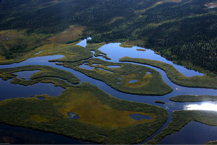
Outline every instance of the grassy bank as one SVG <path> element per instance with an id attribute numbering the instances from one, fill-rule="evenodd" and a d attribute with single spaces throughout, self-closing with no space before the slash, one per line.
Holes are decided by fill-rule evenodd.
<path id="1" fill-rule="evenodd" d="M 169 98 L 171 100 L 169 101 L 180 102 L 199 102 L 208 101 L 212 101 L 217 102 L 217 96 L 205 95 L 196 95 L 198 96 L 194 95 L 179 95 L 181 96 L 177 96 Z"/>
<path id="2" fill-rule="evenodd" d="M 187 77 L 185 76 L 174 68 L 172 65 L 164 63 L 159 61 L 146 59 L 132 58 L 126 57 L 124 57 L 119 60 L 122 62 L 133 62 L 137 63 L 150 65 L 161 69 L 166 72 L 167 75 L 170 80 L 176 84 L 183 86 L 190 87 L 207 88 L 212 88 L 216 89 L 217 88 L 216 83 L 217 85 L 217 77 L 206 76 L 199 76 Z"/>
<path id="3" fill-rule="evenodd" d="M 179 131 L 180 130 L 187 124 L 192 121 L 196 121 L 201 123 L 213 126 L 217 126 L 217 112 L 215 111 L 174 111 L 172 115 L 172 119 L 170 123 L 169 123 L 165 129 L 164 129 L 151 140 L 146 143 L 149 144 L 156 144 L 162 139 L 168 135 L 172 134 Z"/>
<path id="4" fill-rule="evenodd" d="M 164 95 L 168 93 L 172 92 L 173 89 L 164 82 L 162 78 L 160 73 L 148 67 L 138 65 L 123 63 L 117 63 L 107 62 L 100 59 L 91 59 L 86 61 L 82 63 L 86 63 L 90 66 L 94 67 L 94 69 L 93 70 L 83 69 L 79 67 L 77 63 L 64 63 L 64 67 L 68 67 L 81 72 L 90 77 L 100 80 L 104 82 L 113 88 L 119 91 L 121 91 L 127 93 L 137 94 L 150 95 Z M 106 66 L 122 66 L 119 68 L 110 68 Z M 129 82 L 133 80 L 137 82 L 135 82 L 131 83 Z"/>
<path id="5" fill-rule="evenodd" d="M 0 123 L 4 123 L 16 126 L 19 126 L 59 134 L 78 139 L 96 142 L 99 143 L 138 143 L 145 139 L 156 131 L 165 123 L 168 118 L 168 112 L 163 108 L 147 104 L 133 102 L 121 100 L 115 98 L 94 86 L 88 83 L 82 83 L 81 85 L 75 86 L 68 84 L 62 85 L 63 80 L 48 78 L 43 78 L 44 81 L 52 82 L 59 86 L 65 87 L 66 89 L 63 94 L 57 97 L 50 97 L 46 95 L 42 95 L 27 99 L 23 98 L 11 99 L 5 100 L 0 102 Z M 129 115 L 131 114 L 140 114 L 150 116 L 155 119 L 143 119 L 139 121 L 132 119 Z M 77 120 L 72 120 L 68 118 L 67 112 L 74 112 L 81 118 Z M 44 100 L 37 99 L 42 96 Z"/>
<path id="6" fill-rule="evenodd" d="M 31 65 L 27 66 L 24 66 L 20 67 L 10 68 L 0 69 L 0 77 L 4 79 L 2 80 L 7 80 L 16 77 L 16 75 L 12 73 L 23 71 L 26 71 L 41 70 L 37 73 L 34 74 L 29 78 L 32 79 L 32 80 L 44 77 L 55 77 L 60 78 L 66 80 L 71 83 L 73 84 L 77 84 L 81 81 L 71 73 L 64 70 L 62 70 L 55 68 L 47 66 Z M 15 79 L 13 80 L 14 84 L 15 82 L 17 81 L 14 81 L 19 79 Z"/>

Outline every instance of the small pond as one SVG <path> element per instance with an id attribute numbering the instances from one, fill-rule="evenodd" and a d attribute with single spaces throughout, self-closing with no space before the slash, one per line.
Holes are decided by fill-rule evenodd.
<path id="1" fill-rule="evenodd" d="M 76 120 L 78 120 L 80 117 L 76 114 L 72 112 L 67 112 L 69 119 Z"/>
<path id="2" fill-rule="evenodd" d="M 130 114 L 129 116 L 132 118 L 136 120 L 147 119 L 154 119 L 150 116 L 147 116 L 139 114 Z"/>
<path id="3" fill-rule="evenodd" d="M 24 71 L 13 73 L 16 74 L 18 78 L 26 80 L 30 80 L 30 77 L 35 73 L 39 72 L 41 70 L 37 70 L 33 71 Z"/>
<path id="4" fill-rule="evenodd" d="M 129 83 L 134 83 L 138 82 L 138 80 L 130 80 Z"/>

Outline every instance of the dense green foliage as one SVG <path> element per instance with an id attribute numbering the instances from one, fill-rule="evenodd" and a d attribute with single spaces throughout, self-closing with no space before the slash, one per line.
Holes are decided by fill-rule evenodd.
<path id="1" fill-rule="evenodd" d="M 2 55 L 6 56 L 6 59 L 10 59 L 14 58 L 13 54 L 15 53 L 19 53 L 24 52 L 24 51 L 27 46 L 26 45 L 22 46 L 23 45 L 19 45 L 17 46 L 11 47 L 10 50 L 6 50 L 4 54 Z"/>
<path id="2" fill-rule="evenodd" d="M 180 102 L 199 102 L 208 101 L 212 101 L 217 102 L 217 96 L 203 95 L 196 95 L 198 96 L 194 95 L 180 95 L 182 96 L 177 96 L 169 98 L 171 100 L 169 101 Z"/>
<path id="3" fill-rule="evenodd" d="M 0 26 L 0 30 L 17 29 L 27 29 L 27 34 L 36 33 L 52 34 L 60 32 L 66 29 L 71 25 L 79 25 L 84 26 L 87 28 L 83 35 L 86 36 L 87 32 L 91 32 L 93 39 L 88 42 L 102 42 L 127 41 L 140 39 L 144 42 L 142 46 L 153 49 L 169 59 L 193 69 L 200 69 L 200 67 L 216 72 L 217 59 L 216 54 L 216 34 L 215 36 L 217 20 L 216 9 L 210 9 L 203 5 L 209 2 L 213 2 L 213 0 L 206 0 L 202 1 L 198 0 L 185 0 L 174 2 L 171 0 L 162 0 L 164 1 L 154 0 L 150 1 L 146 0 L 129 0 L 125 1 L 121 0 L 66 0 L 59 0 L 55 1 L 49 0 L 44 1 L 42 0 L 37 1 L 29 0 L 11 0 L 9 1 L 2 1 L 0 8 L 1 10 L 0 15 L 1 21 Z M 9 53 L 5 53 L 8 58 L 12 58 Z"/>

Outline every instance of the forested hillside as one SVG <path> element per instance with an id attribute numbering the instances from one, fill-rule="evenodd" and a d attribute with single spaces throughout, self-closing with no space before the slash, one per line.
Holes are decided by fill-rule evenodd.
<path id="1" fill-rule="evenodd" d="M 147 48 L 151 48 L 167 58 L 190 68 L 198 69 L 202 68 L 213 72 L 217 72 L 217 59 L 216 55 L 217 51 L 217 33 L 217 8 L 209 7 L 210 3 L 216 1 L 210 0 L 150 0 L 66 0 L 39 0 L 35 1 L 31 0 L 3 0 L 0 5 L 0 31 L 13 29 L 21 31 L 25 30 L 25 35 L 37 34 L 43 35 L 44 36 L 37 39 L 37 44 L 43 40 L 43 41 L 52 35 L 59 33 L 67 29 L 72 25 L 77 25 L 83 27 L 84 29 L 80 38 L 91 35 L 93 40 L 89 40 L 89 43 L 126 41 L 141 40 L 144 43 L 139 45 Z M 3 56 L 9 53 L 8 58 L 10 60 L 10 54 L 16 53 L 15 48 L 23 48 L 27 51 L 38 46 L 32 44 L 30 49 L 27 43 L 21 43 L 21 42 L 13 44 L 8 49 L 5 45 L 1 45 L 2 40 L 0 35 L 0 52 Z"/>

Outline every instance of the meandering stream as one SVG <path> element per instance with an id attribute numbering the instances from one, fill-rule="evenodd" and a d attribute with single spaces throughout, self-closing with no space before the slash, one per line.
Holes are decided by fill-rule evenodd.
<path id="1" fill-rule="evenodd" d="M 53 56 L 38 57 L 32 58 L 27 60 L 20 63 L 16 63 L 9 65 L 0 65 L 0 68 L 8 68 L 29 65 L 45 65 L 50 66 L 68 71 L 72 73 L 82 81 L 80 82 L 89 82 L 94 85 L 106 92 L 117 98 L 126 100 L 139 102 L 151 104 L 155 105 L 160 106 L 168 110 L 170 116 L 167 122 L 154 134 L 150 137 L 143 142 L 145 142 L 153 138 L 157 134 L 164 128 L 165 128 L 171 119 L 171 115 L 173 111 L 178 110 L 183 110 L 187 108 L 186 106 L 200 106 L 204 103 L 181 103 L 171 102 L 168 98 L 180 95 L 217 95 L 217 90 L 211 89 L 197 88 L 193 88 L 183 87 L 175 84 L 169 80 L 165 72 L 160 69 L 150 66 L 148 66 L 160 72 L 164 81 L 174 89 L 172 93 L 162 96 L 155 96 L 135 95 L 123 93 L 116 90 L 112 88 L 102 81 L 96 80 L 85 75 L 79 72 L 72 69 L 57 65 L 53 63 L 48 62 L 49 60 L 56 59 L 64 57 L 63 55 L 57 55 Z M 126 56 L 136 58 L 144 58 L 148 59 L 157 60 L 173 65 L 176 69 L 188 77 L 192 76 L 203 75 L 203 74 L 195 71 L 186 69 L 182 66 L 177 65 L 172 62 L 167 60 L 159 55 L 154 53 L 154 51 L 148 49 L 145 51 L 137 51 L 137 49 L 141 49 L 140 47 L 126 48 L 119 47 L 120 43 L 111 43 L 103 46 L 98 50 L 108 54 L 107 55 L 112 59 L 107 61 L 115 62 L 119 63 L 119 58 Z M 2 86 L 0 89 L 1 95 L 0 100 L 9 99 L 17 97 L 29 97 L 33 95 L 47 94 L 52 96 L 56 96 L 60 95 L 63 89 L 58 87 L 56 87 L 52 84 L 43 84 L 39 83 L 32 86 L 23 87 L 25 86 L 11 84 L 10 81 L 4 81 L 0 79 L 0 85 Z M 205 139 L 200 138 L 201 135 L 197 135 L 195 142 L 190 143 L 205 143 L 211 140 L 209 138 Z M 162 139 L 162 143 L 181 143 L 178 141 L 176 142 L 171 136 L 176 135 L 175 134 L 168 136 L 171 139 L 163 140 Z M 216 129 L 209 135 L 217 141 L 216 133 Z M 204 128 L 210 129 L 211 128 L 216 128 L 201 124 L 199 128 L 203 129 Z M 166 104 L 161 104 L 155 103 L 156 100 L 160 100 L 166 102 Z M 86 47 L 86 40 L 84 40 L 78 44 Z M 188 125 L 184 128 L 192 129 L 196 127 L 193 125 Z M 178 135 L 180 137 L 186 134 L 181 131 Z M 206 102 L 210 104 L 216 106 L 212 102 Z M 181 142 L 184 143 L 189 143 L 188 140 Z M 26 75 L 21 73 L 23 77 L 28 77 Z M 72 144 L 76 141 L 72 139 Z M 97 57 L 104 60 L 106 60 L 101 57 Z M 86 143 L 78 141 L 77 143 Z M 9 91 L 13 89 L 15 91 Z M 194 125 L 194 122 L 190 123 Z M 141 65 L 140 63 L 136 65 Z"/>

